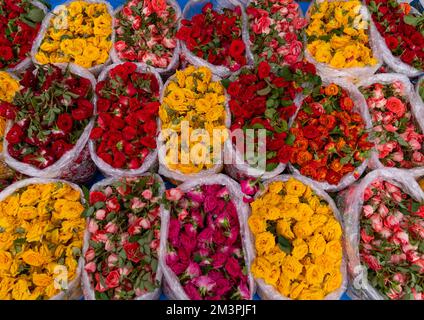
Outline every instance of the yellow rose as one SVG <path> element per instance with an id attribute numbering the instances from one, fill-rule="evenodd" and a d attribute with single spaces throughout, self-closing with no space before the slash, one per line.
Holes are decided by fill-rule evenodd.
<path id="1" fill-rule="evenodd" d="M 284 296 L 288 297 L 290 293 L 291 285 L 291 280 L 283 274 L 285 273 L 283 271 L 280 275 L 280 276 L 277 288 L 280 293 Z"/>
<path id="2" fill-rule="evenodd" d="M 315 258 L 315 261 L 314 259 L 315 264 L 320 266 L 324 273 L 330 273 L 330 272 L 334 267 L 337 263 L 337 261 L 335 260 L 330 256 L 324 253 L 324 254 L 321 255 Z"/>
<path id="3" fill-rule="evenodd" d="M 332 292 L 336 290 L 341 286 L 342 282 L 342 275 L 340 271 L 339 270 L 335 270 L 329 274 L 325 279 L 323 288 L 326 293 L 327 294 Z"/>
<path id="4" fill-rule="evenodd" d="M 287 239 L 292 240 L 293 240 L 295 236 L 291 229 L 291 227 L 290 222 L 284 219 L 281 219 L 277 221 L 277 223 L 276 230 L 279 235 L 281 235 Z"/>
<path id="5" fill-rule="evenodd" d="M 325 249 L 325 253 L 332 258 L 337 261 L 339 261 L 342 257 L 343 253 L 342 250 L 341 241 L 339 240 L 333 240 L 329 242 L 328 242 Z"/>
<path id="6" fill-rule="evenodd" d="M 300 299 L 298 300 L 320 300 L 324 299 L 325 296 L 323 291 L 320 289 L 316 288 L 310 289 L 308 288 L 306 289 L 307 288 L 303 289 L 298 298 Z"/>
<path id="7" fill-rule="evenodd" d="M 40 194 L 38 190 L 34 188 L 28 188 L 21 194 L 20 199 L 20 205 L 25 206 L 31 206 L 35 204 L 40 198 Z"/>
<path id="8" fill-rule="evenodd" d="M 303 220 L 296 223 L 293 228 L 293 231 L 297 238 L 305 239 L 313 234 L 313 230 L 308 220 Z"/>
<path id="9" fill-rule="evenodd" d="M 292 195 L 285 195 L 283 201 L 287 204 L 297 204 L 299 203 L 299 199 L 298 196 Z"/>
<path id="10" fill-rule="evenodd" d="M 46 64 L 50 63 L 50 59 L 49 58 L 46 54 L 42 52 L 38 52 L 35 56 L 36 61 L 40 64 Z"/>
<path id="11" fill-rule="evenodd" d="M 306 273 L 305 278 L 308 284 L 312 285 L 313 286 L 319 286 L 322 284 L 324 277 L 324 273 L 320 266 L 312 264 L 306 267 Z"/>
<path id="12" fill-rule="evenodd" d="M 251 271 L 252 273 L 255 278 L 261 278 L 265 279 L 269 274 L 271 270 L 271 265 L 265 258 L 261 257 L 256 257 L 253 263 L 252 262 Z"/>
<path id="13" fill-rule="evenodd" d="M 36 252 L 32 250 L 28 250 L 23 253 L 22 258 L 25 263 L 30 265 L 33 266 L 38 267 L 44 264 L 45 262 L 44 258 L 37 252 Z"/>
<path id="14" fill-rule="evenodd" d="M 284 259 L 282 266 L 282 271 L 289 279 L 293 280 L 297 278 L 301 273 L 303 269 L 302 265 L 297 259 L 292 256 L 286 256 Z"/>
<path id="15" fill-rule="evenodd" d="M 272 193 L 278 194 L 279 193 L 283 190 L 284 186 L 284 183 L 281 181 L 273 181 L 268 187 L 268 191 Z"/>
<path id="16" fill-rule="evenodd" d="M 9 252 L 2 250 L 0 250 L 0 271 L 3 270 L 8 270 L 10 267 L 12 263 L 12 256 Z"/>
<path id="17" fill-rule="evenodd" d="M 286 253 L 282 251 L 279 247 L 279 245 L 275 245 L 274 249 L 270 252 L 270 254 L 264 256 L 272 265 L 281 266 L 286 255 Z"/>
<path id="18" fill-rule="evenodd" d="M 299 211 L 300 219 L 298 220 L 309 220 L 310 218 L 314 213 L 314 211 L 308 204 L 304 203 L 300 203 L 296 205 L 297 209 L 298 213 Z"/>
<path id="19" fill-rule="evenodd" d="M 20 87 L 19 82 L 6 72 L 2 71 L 0 71 L 0 101 L 11 102 L 12 102 L 13 99 L 17 91 L 18 91 Z"/>
<path id="20" fill-rule="evenodd" d="M 29 242 L 36 242 L 41 241 L 42 238 L 46 231 L 48 226 L 43 224 L 37 223 L 32 223 L 26 234 L 26 240 Z"/>
<path id="21" fill-rule="evenodd" d="M 259 255 L 269 254 L 272 249 L 274 248 L 275 244 L 275 238 L 273 234 L 269 232 L 263 232 L 257 235 L 256 236 L 255 243 L 255 247 Z"/>
<path id="22" fill-rule="evenodd" d="M 326 242 L 324 238 L 321 234 L 317 233 L 318 234 L 314 234 L 313 237 L 310 238 L 308 242 L 309 252 L 315 256 L 319 256 L 323 254 L 326 249 Z"/>
<path id="23" fill-rule="evenodd" d="M 297 299 L 302 291 L 306 288 L 306 284 L 302 282 L 300 282 L 294 281 L 292 285 L 289 297 L 292 299 Z"/>
<path id="24" fill-rule="evenodd" d="M 326 224 L 322 227 L 322 234 L 324 237 L 326 241 L 328 241 L 337 240 L 341 238 L 342 234 L 342 230 L 339 222 L 333 218 L 330 218 Z"/>
<path id="25" fill-rule="evenodd" d="M 97 60 L 100 56 L 100 50 L 96 47 L 89 45 L 88 45 L 84 48 L 83 52 L 83 56 L 88 60 L 96 62 Z"/>
<path id="26" fill-rule="evenodd" d="M 310 217 L 310 221 L 309 221 L 312 228 L 312 229 L 316 230 L 316 229 L 321 227 L 328 221 L 328 217 L 326 215 L 320 214 L 315 214 Z"/>
<path id="27" fill-rule="evenodd" d="M 295 196 L 300 197 L 304 194 L 306 190 L 306 186 L 301 182 L 293 178 L 291 178 L 286 182 L 285 187 L 286 191 L 288 195 L 292 195 Z"/>
<path id="28" fill-rule="evenodd" d="M 263 218 L 258 215 L 253 215 L 253 214 L 249 217 L 248 222 L 250 229 L 254 235 L 257 235 L 258 234 L 266 231 L 266 222 Z"/>
<path id="29" fill-rule="evenodd" d="M 275 265 L 271 264 L 271 268 L 269 273 L 268 274 L 264 279 L 265 283 L 270 284 L 268 285 L 276 286 L 277 282 L 278 282 L 280 275 L 281 268 L 277 265 Z"/>
<path id="30" fill-rule="evenodd" d="M 29 285 L 27 281 L 23 279 L 19 279 L 13 287 L 12 292 L 12 296 L 14 300 L 28 300 L 30 296 L 30 292 L 28 287 Z"/>
<path id="31" fill-rule="evenodd" d="M 14 284 L 15 279 L 6 277 L 2 277 L 0 280 L 0 300 L 10 300 L 11 297 L 10 292 L 11 291 Z"/>
<path id="32" fill-rule="evenodd" d="M 292 242 L 293 248 L 292 253 L 291 251 L 292 256 L 299 260 L 303 259 L 308 253 L 308 246 L 304 240 L 300 239 L 297 239 Z"/>
<path id="33" fill-rule="evenodd" d="M 18 211 L 18 216 L 22 219 L 27 220 L 31 220 L 37 217 L 38 215 L 38 211 L 35 207 L 29 206 L 23 206 L 25 207 L 20 207 Z"/>
<path id="34" fill-rule="evenodd" d="M 49 275 L 43 274 L 34 273 L 32 276 L 32 280 L 35 285 L 41 287 L 46 287 L 52 284 L 53 280 Z"/>

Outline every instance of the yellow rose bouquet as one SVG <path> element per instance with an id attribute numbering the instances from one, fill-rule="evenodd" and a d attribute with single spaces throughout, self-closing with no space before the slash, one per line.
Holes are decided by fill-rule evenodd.
<path id="1" fill-rule="evenodd" d="M 307 15 L 309 19 L 309 23 L 306 29 L 307 47 L 305 54 L 306 58 L 317 66 L 318 71 L 325 75 L 335 75 L 335 70 L 337 76 L 351 76 L 355 78 L 374 74 L 381 65 L 382 58 L 375 46 L 369 34 L 369 14 L 367 9 L 359 0 L 347 1 L 341 0 L 337 1 L 317 0 L 308 10 Z"/>
<path id="2" fill-rule="evenodd" d="M 316 189 L 308 179 L 283 175 L 270 180 L 265 185 L 265 191 L 258 194 L 255 200 L 251 203 L 252 213 L 247 221 L 255 239 L 256 257 L 252 265 L 251 271 L 258 284 L 258 292 L 262 299 L 276 300 L 281 299 L 338 299 L 346 289 L 346 269 L 343 258 L 342 239 L 342 229 L 340 221 L 340 214 L 333 201 L 324 191 Z"/>
<path id="3" fill-rule="evenodd" d="M 78 186 L 59 180 L 33 178 L 18 182 L 3 191 L 0 195 L 0 300 L 61 299 L 77 299 L 81 296 L 80 283 L 80 267 L 82 263 L 81 256 L 85 226 L 85 219 L 80 216 L 84 210 L 82 191 Z"/>
<path id="4" fill-rule="evenodd" d="M 161 130 L 158 142 L 160 166 L 159 173 L 178 183 L 188 179 L 220 172 L 223 166 L 222 155 L 223 145 L 228 136 L 228 129 L 230 122 L 230 117 L 226 102 L 225 90 L 218 77 L 213 76 L 210 70 L 206 67 L 197 67 L 190 66 L 183 70 L 177 70 L 175 75 L 168 80 L 161 98 L 161 105 L 159 109 L 159 130 Z"/>
<path id="5" fill-rule="evenodd" d="M 39 64 L 58 63 L 65 63 L 72 62 L 95 73 L 99 72 L 101 67 L 109 61 L 109 54 L 114 36 L 112 25 L 112 10 L 111 5 L 101 0 L 86 0 L 84 1 L 78 1 L 68 2 L 55 8 L 52 13 L 48 14 L 46 17 L 41 30 L 34 44 L 32 52 L 34 62 Z"/>

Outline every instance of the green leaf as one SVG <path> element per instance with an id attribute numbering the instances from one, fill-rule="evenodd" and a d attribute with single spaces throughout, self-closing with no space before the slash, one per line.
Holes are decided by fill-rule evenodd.
<path id="1" fill-rule="evenodd" d="M 105 203 L 103 202 L 98 202 L 94 204 L 94 208 L 97 210 L 100 209 L 105 208 Z"/>
<path id="2" fill-rule="evenodd" d="M 94 207 L 90 207 L 86 209 L 85 209 L 82 214 L 82 217 L 86 218 L 91 217 L 93 216 L 95 208 L 94 210 Z"/>
<path id="3" fill-rule="evenodd" d="M 351 159 L 351 156 L 347 156 L 340 159 L 340 164 L 345 165 L 349 163 Z"/>
<path id="4" fill-rule="evenodd" d="M 264 129 L 264 125 L 259 123 L 256 123 L 250 127 L 253 129 Z"/>
<path id="5" fill-rule="evenodd" d="M 267 172 L 274 170 L 278 165 L 278 163 L 274 162 L 272 163 L 267 163 L 266 167 L 266 171 L 269 171 Z"/>
<path id="6" fill-rule="evenodd" d="M 278 112 L 274 109 L 266 109 L 265 112 L 265 117 L 267 117 L 267 118 L 272 120 L 276 114 Z"/>
<path id="7" fill-rule="evenodd" d="M 291 133 L 289 133 L 285 141 L 286 144 L 290 146 L 294 144 L 292 143 L 294 143 L 296 138 L 295 135 L 294 135 Z"/>
<path id="8" fill-rule="evenodd" d="M 257 94 L 261 96 L 263 96 L 268 95 L 271 91 L 271 87 L 267 86 L 267 87 L 257 91 Z"/>
<path id="9" fill-rule="evenodd" d="M 274 107 L 275 103 L 276 102 L 272 99 L 268 99 L 266 102 L 266 107 L 269 108 L 270 108 Z"/>
<path id="10" fill-rule="evenodd" d="M 33 22 L 38 23 L 42 21 L 45 15 L 43 10 L 40 9 L 35 7 L 28 12 L 27 17 L 27 18 Z"/>
<path id="11" fill-rule="evenodd" d="M 413 213 L 417 212 L 421 206 L 420 203 L 414 202 L 412 202 L 411 209 Z"/>
<path id="12" fill-rule="evenodd" d="M 278 245 L 282 251 L 283 251 L 287 254 L 290 254 L 292 250 L 292 246 L 289 240 L 280 235 L 277 236 L 277 241 Z"/>
<path id="13" fill-rule="evenodd" d="M 227 79 L 223 79 L 221 80 L 221 84 L 223 85 L 225 89 L 227 89 L 231 82 L 228 78 Z"/>
<path id="14" fill-rule="evenodd" d="M 281 100 L 280 102 L 282 106 L 287 107 L 293 105 L 293 101 L 291 100 Z"/>

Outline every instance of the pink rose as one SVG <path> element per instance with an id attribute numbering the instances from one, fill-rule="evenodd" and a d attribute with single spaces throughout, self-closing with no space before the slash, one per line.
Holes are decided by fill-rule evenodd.
<path id="1" fill-rule="evenodd" d="M 365 230 L 366 229 L 361 229 L 360 233 L 361 235 L 361 239 L 366 243 L 370 243 L 374 238 L 374 236 L 370 235 L 367 234 Z"/>
<path id="2" fill-rule="evenodd" d="M 180 242 L 183 247 L 189 252 L 191 252 L 195 249 L 196 245 L 196 239 L 185 233 L 181 233 L 180 236 Z"/>
<path id="3" fill-rule="evenodd" d="M 232 286 L 231 287 L 231 283 L 228 279 L 224 278 L 220 278 L 216 280 L 216 287 L 215 294 L 219 296 L 221 296 L 227 294 L 230 290 Z"/>
<path id="4" fill-rule="evenodd" d="M 107 186 L 103 191 L 104 195 L 107 197 L 111 196 L 113 192 L 113 189 L 109 186 Z"/>
<path id="5" fill-rule="evenodd" d="M 412 139 L 408 140 L 408 142 L 409 144 L 413 150 L 420 150 L 422 146 L 422 145 L 418 140 L 414 139 Z"/>
<path id="6" fill-rule="evenodd" d="M 178 219 L 179 221 L 183 221 L 189 214 L 189 213 L 186 209 L 182 209 L 181 212 L 178 213 Z"/>
<path id="7" fill-rule="evenodd" d="M 105 244 L 105 250 L 108 252 L 113 251 L 115 248 L 114 243 L 110 240 L 108 239 Z"/>
<path id="8" fill-rule="evenodd" d="M 421 224 L 417 222 L 418 223 L 413 224 L 410 226 L 409 227 L 409 231 L 417 237 L 424 239 L 424 222 L 421 221 Z"/>
<path id="9" fill-rule="evenodd" d="M 388 297 L 393 300 L 396 300 L 401 298 L 403 291 L 402 287 L 403 286 L 399 285 L 395 287 L 397 288 L 391 288 L 387 294 Z"/>
<path id="10" fill-rule="evenodd" d="M 404 245 L 409 244 L 409 236 L 406 232 L 402 231 L 400 231 L 395 233 L 393 238 L 392 241 L 393 243 L 398 245 L 400 244 Z"/>
<path id="11" fill-rule="evenodd" d="M 93 262 L 88 262 L 90 263 L 86 264 L 84 268 L 86 272 L 91 273 L 95 272 L 96 270 L 96 264 Z"/>
<path id="12" fill-rule="evenodd" d="M 400 264 L 402 262 L 406 260 L 406 256 L 403 252 L 402 254 L 393 254 L 390 258 L 390 262 L 396 265 L 396 264 Z"/>
<path id="13" fill-rule="evenodd" d="M 382 237 L 386 239 L 390 238 L 392 234 L 392 231 L 390 229 L 383 227 L 381 231 L 379 232 Z"/>
<path id="14" fill-rule="evenodd" d="M 241 276 L 242 275 L 242 271 L 239 262 L 233 257 L 229 257 L 225 265 L 225 269 L 230 276 L 234 278 L 237 278 Z"/>
<path id="15" fill-rule="evenodd" d="M 179 239 L 180 227 L 180 223 L 177 219 L 173 218 L 171 218 L 169 224 L 168 239 L 172 246 L 176 247 L 177 245 L 178 247 Z"/>
<path id="16" fill-rule="evenodd" d="M 391 124 L 386 124 L 388 125 L 384 125 L 384 129 L 389 132 L 395 132 L 399 129 Z"/>
<path id="17" fill-rule="evenodd" d="M 147 200 L 150 200 L 152 198 L 153 194 L 151 190 L 147 189 L 142 192 L 142 196 Z"/>
<path id="18" fill-rule="evenodd" d="M 199 277 L 201 274 L 202 273 L 200 268 L 198 264 L 194 262 L 190 262 L 185 272 L 185 275 L 189 277 L 191 279 Z"/>
<path id="19" fill-rule="evenodd" d="M 96 211 L 95 216 L 97 220 L 101 220 L 100 221 L 105 219 L 106 215 L 106 210 L 102 209 L 100 209 Z"/>
<path id="20" fill-rule="evenodd" d="M 420 260 L 420 256 L 417 251 L 413 250 L 410 250 L 406 252 L 406 257 L 407 261 L 410 261 L 408 262 L 413 263 L 419 260 Z"/>
<path id="21" fill-rule="evenodd" d="M 143 209 L 146 205 L 140 198 L 136 197 L 133 197 L 130 202 L 130 206 L 132 210 L 136 210 Z"/>
<path id="22" fill-rule="evenodd" d="M 405 285 L 406 280 L 406 276 L 403 274 L 399 272 L 395 274 L 394 274 L 392 278 L 393 278 L 394 281 L 398 282 L 398 283 L 403 285 L 404 283 Z"/>
<path id="23" fill-rule="evenodd" d="M 246 282 L 244 282 L 244 281 L 240 283 L 238 287 L 238 292 L 241 298 L 245 300 L 249 300 L 250 298 L 250 291 Z"/>
<path id="24" fill-rule="evenodd" d="M 382 268 L 378 260 L 375 256 L 363 254 L 362 257 L 363 260 L 367 266 L 371 269 L 375 271 L 379 271 Z"/>
<path id="25" fill-rule="evenodd" d="M 170 251 L 172 252 L 168 252 L 165 259 L 168 266 L 170 266 L 178 262 L 179 258 L 177 252 L 175 251 Z"/>
<path id="26" fill-rule="evenodd" d="M 89 248 L 86 252 L 85 254 L 85 258 L 86 262 L 89 262 L 94 259 L 95 255 L 95 250 L 93 248 Z"/>
<path id="27" fill-rule="evenodd" d="M 300 30 L 304 28 L 307 24 L 307 23 L 306 19 L 302 18 L 295 18 L 292 23 L 293 23 L 293 25 L 296 30 Z"/>
<path id="28" fill-rule="evenodd" d="M 399 118 L 403 116 L 406 110 L 406 107 L 403 102 L 399 99 L 395 97 L 391 97 L 387 99 L 386 104 L 386 108 L 395 114 Z"/>
<path id="29" fill-rule="evenodd" d="M 401 202 L 403 200 L 402 195 L 400 191 L 396 191 L 398 192 L 391 193 L 391 195 L 394 201 L 397 202 Z"/>
<path id="30" fill-rule="evenodd" d="M 110 288 L 114 288 L 118 286 L 119 285 L 120 275 L 118 270 L 113 270 L 115 271 L 110 272 L 107 276 L 105 280 L 105 282 L 106 286 Z"/>
<path id="31" fill-rule="evenodd" d="M 161 44 L 166 48 L 171 49 L 175 48 L 177 43 L 175 39 L 173 38 L 166 38 L 166 37 L 162 39 Z"/>
<path id="32" fill-rule="evenodd" d="M 301 54 L 303 49 L 303 45 L 302 42 L 295 40 L 297 41 L 293 41 L 290 45 L 290 54 L 297 57 Z"/>
<path id="33" fill-rule="evenodd" d="M 90 219 L 89 222 L 88 227 L 88 231 L 93 234 L 98 230 L 98 224 L 93 220 L 95 219 Z"/>
<path id="34" fill-rule="evenodd" d="M 298 56 L 293 55 L 289 54 L 284 57 L 284 63 L 288 64 L 286 65 L 291 65 L 295 63 L 296 61 L 297 63 Z"/>
<path id="35" fill-rule="evenodd" d="M 183 263 L 176 263 L 174 264 L 169 266 L 173 272 L 174 272 L 176 276 L 180 276 L 186 269 L 187 268 L 187 264 Z"/>
<path id="36" fill-rule="evenodd" d="M 392 154 L 392 159 L 397 162 L 400 162 L 404 160 L 404 156 L 402 151 L 398 151 Z"/>
<path id="37" fill-rule="evenodd" d="M 198 287 L 201 292 L 206 292 L 206 293 L 210 292 L 215 288 L 216 284 L 216 282 L 209 277 L 207 276 L 201 276 L 194 279 L 193 280 L 193 284 Z"/>
<path id="38" fill-rule="evenodd" d="M 108 238 L 106 234 L 105 231 L 101 231 L 97 230 L 94 234 L 93 233 L 91 239 L 96 242 L 98 242 L 107 243 L 105 242 L 109 239 Z"/>
<path id="39" fill-rule="evenodd" d="M 115 49 L 119 52 L 124 51 L 127 47 L 126 43 L 124 41 L 120 40 L 120 41 L 115 42 Z"/>
<path id="40" fill-rule="evenodd" d="M 118 227 L 115 223 L 111 222 L 110 222 L 105 226 L 104 230 L 108 233 L 114 234 L 118 231 Z"/>
<path id="41" fill-rule="evenodd" d="M 106 206 L 108 210 L 113 211 L 119 211 L 120 207 L 120 205 L 118 199 L 115 197 L 106 201 Z"/>
<path id="42" fill-rule="evenodd" d="M 244 194 L 249 195 L 253 195 L 257 192 L 258 188 L 256 185 L 255 180 L 253 179 L 246 179 L 248 180 L 244 180 L 240 181 L 241 190 Z"/>
<path id="43" fill-rule="evenodd" d="M 377 232 L 381 232 L 383 228 L 383 224 L 381 216 L 378 214 L 373 214 L 370 218 L 372 226 L 373 229 Z"/>
<path id="44" fill-rule="evenodd" d="M 118 256 L 114 253 L 113 253 L 109 255 L 107 259 L 107 263 L 109 268 L 111 268 L 115 267 L 118 261 Z"/>
<path id="45" fill-rule="evenodd" d="M 212 266 L 216 269 L 221 268 L 225 263 L 227 259 L 227 255 L 219 252 L 216 252 L 211 258 L 212 262 Z"/>
<path id="46" fill-rule="evenodd" d="M 263 16 L 258 19 L 255 19 L 255 20 L 252 27 L 253 32 L 257 34 L 269 34 L 270 30 L 271 19 L 267 16 Z"/>
<path id="47" fill-rule="evenodd" d="M 207 195 L 204 202 L 204 209 L 206 213 L 210 213 L 216 208 L 217 204 L 217 198 L 213 195 L 214 196 Z"/>
<path id="48" fill-rule="evenodd" d="M 153 250 L 157 250 L 158 249 L 160 245 L 160 240 L 158 239 L 153 240 L 150 244 L 150 248 Z"/>
<path id="49" fill-rule="evenodd" d="M 424 156 L 421 152 L 415 151 L 412 156 L 412 161 L 416 164 L 420 164 L 424 163 Z"/>
<path id="50" fill-rule="evenodd" d="M 373 207 L 370 205 L 366 205 L 364 206 L 363 207 L 363 212 L 365 217 L 367 218 L 371 217 L 372 214 L 373 216 L 374 211 Z"/>
<path id="51" fill-rule="evenodd" d="M 170 189 L 166 190 L 165 195 L 167 200 L 172 201 L 176 201 L 180 200 L 183 196 L 184 194 L 181 190 L 177 188 L 172 188 L 174 189 Z"/>
<path id="52" fill-rule="evenodd" d="M 378 207 L 378 212 L 382 217 L 386 217 L 389 212 L 389 209 L 384 205 L 386 204 L 380 204 L 379 209 Z"/>
<path id="53" fill-rule="evenodd" d="M 135 30 L 139 30 L 141 26 L 142 20 L 140 16 L 135 16 L 133 21 L 132 22 L 132 28 Z"/>
<path id="54" fill-rule="evenodd" d="M 202 296 L 200 294 L 198 290 L 193 284 L 189 283 L 188 283 L 184 286 L 184 290 L 187 295 L 188 296 L 190 300 L 202 300 Z"/>
<path id="55" fill-rule="evenodd" d="M 193 190 L 189 190 L 186 194 L 187 198 L 194 202 L 203 203 L 204 199 L 205 199 L 205 195 L 201 189 L 191 189 Z"/>
<path id="56" fill-rule="evenodd" d="M 424 300 L 424 294 L 422 292 L 418 292 L 414 289 L 416 288 L 411 288 L 411 291 L 413 295 L 415 301 L 416 300 Z"/>

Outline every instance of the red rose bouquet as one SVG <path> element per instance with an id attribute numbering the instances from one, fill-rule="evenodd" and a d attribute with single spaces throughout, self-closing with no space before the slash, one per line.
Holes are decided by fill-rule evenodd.
<path id="1" fill-rule="evenodd" d="M 312 94 L 305 98 L 286 139 L 286 145 L 280 149 L 280 155 L 279 160 L 284 163 L 290 162 L 293 169 L 301 174 L 321 183 L 322 188 L 329 191 L 339 191 L 356 180 L 366 168 L 369 155 L 372 145 L 368 140 L 368 130 L 370 126 L 366 112 L 366 107 L 362 101 L 360 93 L 351 85 L 330 83 L 325 86 L 319 87 Z"/>
<path id="2" fill-rule="evenodd" d="M 350 195 L 346 199 L 348 204 L 345 214 L 347 252 L 349 261 L 349 269 L 352 279 L 352 286 L 351 291 L 354 297 L 361 299 L 409 299 L 422 300 L 424 296 L 423 288 L 424 282 L 424 256 L 423 252 L 424 238 L 424 194 L 417 183 L 412 177 L 406 176 L 404 171 L 397 169 L 374 170 L 368 175 L 356 186 L 349 190 Z"/>
<path id="3" fill-rule="evenodd" d="M 88 219 L 88 233 L 85 238 L 84 252 L 85 264 L 82 277 L 83 281 L 84 298 L 92 300 L 96 299 L 101 300 L 158 299 L 160 294 L 160 285 L 162 274 L 158 267 L 158 250 L 160 242 L 161 209 L 160 202 L 164 189 L 163 182 L 158 175 L 147 174 L 134 178 L 123 178 L 119 180 L 111 178 L 101 181 L 93 186 L 90 193 L 89 205 L 84 214 Z"/>
<path id="4" fill-rule="evenodd" d="M 160 104 L 159 99 L 162 83 L 160 76 L 153 69 L 144 65 L 127 62 L 120 64 L 115 64 L 106 68 L 99 77 L 99 81 L 96 87 L 98 116 L 94 127 L 91 132 L 89 145 L 92 158 L 97 165 L 105 174 L 114 176 L 131 175 L 137 175 L 148 170 L 153 164 L 156 158 L 156 143 L 157 117 Z"/>
<path id="5" fill-rule="evenodd" d="M 161 243 L 160 258 L 164 274 L 165 284 L 164 290 L 168 297 L 175 299 L 208 300 L 246 300 L 252 298 L 254 291 L 253 277 L 249 273 L 253 250 L 251 246 L 249 232 L 246 228 L 247 224 L 248 206 L 241 201 L 242 194 L 239 190 L 239 185 L 229 178 L 223 175 L 216 175 L 206 179 L 195 179 L 183 184 L 178 188 L 167 190 L 165 196 L 169 209 L 164 218 L 168 225 L 163 225 L 161 238 L 168 240 Z"/>
<path id="6" fill-rule="evenodd" d="M 268 61 L 273 64 L 279 65 L 284 64 L 291 65 L 302 59 L 303 54 L 302 31 L 307 24 L 307 20 L 302 17 L 299 5 L 293 0 L 254 0 L 249 2 L 246 11 L 248 21 L 251 50 L 256 62 L 261 59 Z"/>
<path id="7" fill-rule="evenodd" d="M 395 0 L 367 0 L 366 2 L 371 13 L 375 27 L 378 31 L 380 40 L 380 45 L 384 53 L 386 62 L 391 68 L 398 72 L 406 74 L 409 76 L 416 76 L 423 72 L 424 68 L 424 18 L 419 14 L 411 11 L 410 5 L 406 3 L 399 3 Z"/>
<path id="8" fill-rule="evenodd" d="M 177 3 L 173 0 L 133 0 L 128 2 L 120 9 L 115 13 L 114 25 L 116 36 L 112 57 L 115 62 L 129 61 L 136 62 L 141 62 L 156 68 L 160 71 L 169 71 L 177 66 L 179 55 L 179 50 L 178 43 L 175 37 L 181 12 Z"/>
<path id="9" fill-rule="evenodd" d="M 409 81 L 409 79 L 400 75 L 390 74 L 379 75 L 360 82 L 360 89 L 366 99 L 371 116 L 373 127 L 372 138 L 376 145 L 376 153 L 369 165 L 373 168 L 378 168 L 383 166 L 409 169 L 424 166 L 424 149 L 422 144 L 424 140 L 423 127 L 424 129 L 424 122 L 421 115 L 424 111 L 424 107 L 418 100 Z"/>
<path id="10" fill-rule="evenodd" d="M 278 68 L 272 71 L 269 62 L 262 61 L 256 68 L 243 68 L 239 74 L 227 80 L 223 80 L 223 84 L 227 87 L 227 92 L 230 97 L 229 104 L 232 116 L 231 130 L 233 134 L 233 140 L 227 140 L 226 151 L 232 158 L 236 157 L 235 153 L 243 155 L 242 163 L 236 158 L 234 163 L 226 167 L 234 178 L 258 177 L 269 178 L 282 172 L 286 166 L 279 159 L 282 155 L 279 150 L 285 150 L 285 140 L 288 135 L 289 123 L 297 110 L 295 98 L 305 90 L 297 84 L 313 81 L 317 84 L 321 79 L 315 75 L 315 68 L 312 64 L 300 62 L 288 67 Z M 260 151 L 258 131 L 252 139 L 248 139 L 247 135 L 243 134 L 244 142 L 241 146 L 237 140 L 237 130 L 245 132 L 250 129 L 266 129 L 266 150 Z M 266 168 L 260 168 L 261 163 L 259 158 L 254 161 L 246 158 L 250 156 L 246 151 L 257 150 L 259 157 L 266 157 Z"/>
<path id="11" fill-rule="evenodd" d="M 207 65 L 217 76 L 226 76 L 246 65 L 248 56 L 251 52 L 246 46 L 246 39 L 244 39 L 244 32 L 245 14 L 240 3 L 235 0 L 228 1 L 228 7 L 216 7 L 210 2 L 206 0 L 192 0 L 186 5 L 181 22 L 181 26 L 176 35 L 177 39 L 181 40 L 183 53 L 190 64 L 197 66 Z M 201 12 L 189 17 L 188 15 L 194 11 L 199 12 L 201 7 Z"/>
<path id="12" fill-rule="evenodd" d="M 5 102 L 0 103 L 0 115 L 10 120 L 6 131 L 4 145 L 6 162 L 13 168 L 26 175 L 41 177 L 60 177 L 76 181 L 84 181 L 90 178 L 96 169 L 90 160 L 86 143 L 93 124 L 92 119 L 94 111 L 93 101 L 95 80 L 90 73 L 74 65 L 64 66 L 49 65 L 30 67 L 22 74 L 20 80 L 21 90 L 16 93 L 11 103 Z"/>
<path id="13" fill-rule="evenodd" d="M 9 0 L 0 1 L 0 69 L 7 68 L 13 68 L 18 67 L 26 58 L 29 62 L 29 56 L 33 42 L 38 33 L 42 21 L 47 11 L 46 7 L 38 1 L 24 0 L 19 0 L 15 1 Z"/>

